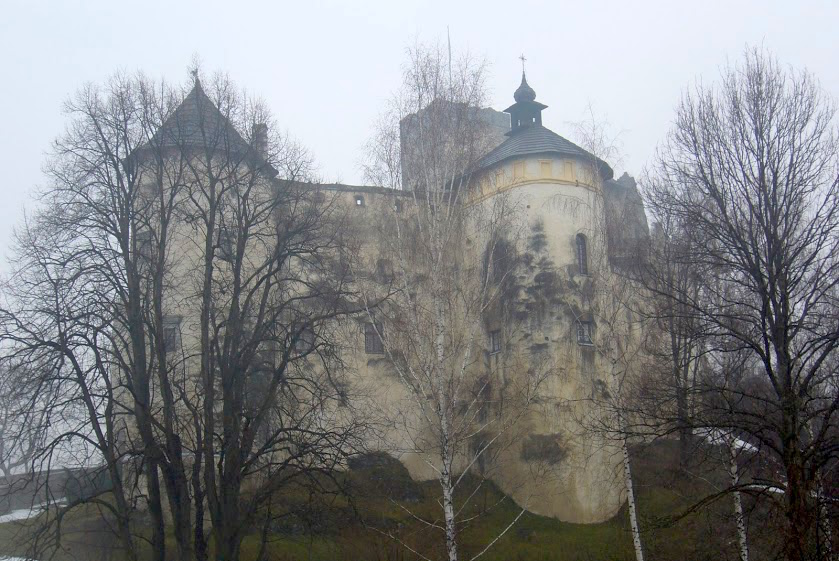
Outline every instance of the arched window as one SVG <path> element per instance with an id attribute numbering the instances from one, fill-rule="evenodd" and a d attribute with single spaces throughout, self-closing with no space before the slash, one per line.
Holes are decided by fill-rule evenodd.
<path id="1" fill-rule="evenodd" d="M 586 275 L 588 274 L 587 254 L 587 246 L 586 237 L 582 234 L 577 234 L 576 239 L 576 248 L 578 268 L 579 274 Z"/>

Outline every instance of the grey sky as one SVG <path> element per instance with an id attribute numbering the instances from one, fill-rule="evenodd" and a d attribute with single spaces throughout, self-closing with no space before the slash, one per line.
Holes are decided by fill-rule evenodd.
<path id="1" fill-rule="evenodd" d="M 638 175 L 667 131 L 681 91 L 697 78 L 713 81 L 726 61 L 739 59 L 746 45 L 765 45 L 785 63 L 810 69 L 833 96 L 839 95 L 839 74 L 837 70 L 839 2 L 704 1 L 616 2 L 428 1 L 280 2 L 145 0 L 141 2 L 3 0 L 0 21 L 0 57 L 4 79 L 0 94 L 0 163 L 2 167 L 0 217 L 0 253 L 6 253 L 13 225 L 18 223 L 35 187 L 44 183 L 40 165 L 52 139 L 64 129 L 61 102 L 86 82 L 101 82 L 116 70 L 141 70 L 151 77 L 183 82 L 194 53 L 200 56 L 205 71 L 226 71 L 239 85 L 268 102 L 279 124 L 313 151 L 325 181 L 361 182 L 359 164 L 373 121 L 398 83 L 406 47 L 416 40 L 444 40 L 448 24 L 454 49 L 485 57 L 490 65 L 490 97 L 496 110 L 508 106 L 520 78 L 520 53 L 527 55 L 528 81 L 549 109 L 544 112 L 544 124 L 560 134 L 573 137 L 570 122 L 585 118 L 588 103 L 621 134 L 623 160 L 616 170 Z"/>

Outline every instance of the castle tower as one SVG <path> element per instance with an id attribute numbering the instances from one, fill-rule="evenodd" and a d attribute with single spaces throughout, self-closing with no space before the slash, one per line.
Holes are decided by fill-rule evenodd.
<path id="1" fill-rule="evenodd" d="M 544 126 L 541 115 L 548 106 L 536 101 L 536 93 L 522 73 L 521 83 L 513 95 L 515 103 L 506 109 L 512 121 L 506 140 L 482 158 L 476 168 L 476 203 L 502 194 L 514 198 L 524 221 L 525 235 L 518 252 L 524 265 L 517 274 L 518 289 L 505 296 L 506 301 L 487 322 L 487 330 L 533 360 L 551 360 L 558 374 L 547 382 L 543 410 L 531 416 L 525 439 L 508 454 L 504 477 L 496 483 L 533 512 L 579 523 L 598 522 L 613 516 L 622 502 L 622 488 L 618 474 L 614 444 L 583 426 L 599 414 L 593 397 L 609 391 L 615 377 L 608 354 L 614 325 L 607 325 L 615 280 L 611 247 L 619 246 L 620 227 L 616 238 L 610 230 L 610 221 L 627 194 L 628 182 L 613 180 L 613 170 L 606 162 Z M 504 353 L 496 354 L 491 369 L 515 376 L 504 365 Z M 543 474 L 522 485 L 531 472 Z M 641 221 L 647 226 L 641 209 Z"/>

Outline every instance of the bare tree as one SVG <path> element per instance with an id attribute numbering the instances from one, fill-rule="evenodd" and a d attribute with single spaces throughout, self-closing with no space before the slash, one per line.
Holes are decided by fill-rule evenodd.
<path id="1" fill-rule="evenodd" d="M 814 543 L 817 515 L 814 498 L 820 470 L 836 456 L 837 405 L 835 358 L 838 341 L 836 294 L 839 221 L 835 107 L 808 73 L 784 69 L 768 54 L 754 49 L 738 66 L 726 70 L 718 87 L 698 87 L 679 104 L 674 130 L 656 158 L 661 187 L 650 201 L 654 214 L 674 217 L 680 224 L 690 224 L 696 241 L 682 258 L 699 266 L 703 272 L 699 291 L 669 281 L 658 292 L 680 309 L 679 315 L 702 324 L 708 353 L 747 353 L 756 374 L 744 378 L 741 372 L 705 380 L 700 424 L 736 433 L 759 448 L 766 460 L 778 467 L 764 473 L 785 516 L 784 552 L 786 559 L 807 559 Z"/>
<path id="2" fill-rule="evenodd" d="M 198 83 L 193 90 L 197 104 L 208 106 L 215 121 L 201 121 L 195 130 L 201 148 L 190 153 L 189 177 L 185 184 L 190 203 L 183 209 L 190 249 L 182 271 L 197 289 L 185 298 L 189 309 L 201 311 L 197 324 L 199 360 L 197 391 L 183 392 L 195 419 L 195 471 L 203 461 L 203 480 L 194 482 L 195 493 L 207 499 L 218 559 L 236 559 L 245 534 L 256 524 L 264 525 L 284 513 L 271 510 L 275 493 L 295 483 L 321 483 L 358 447 L 360 422 L 346 401 L 339 354 L 335 352 L 336 320 L 364 309 L 352 303 L 345 270 L 336 269 L 343 225 L 339 211 L 330 202 L 320 203 L 315 190 L 301 182 L 312 174 L 308 154 L 273 131 L 264 108 L 246 106 L 225 81 L 215 81 L 208 95 Z M 226 156 L 246 124 L 253 123 L 247 149 L 235 160 Z"/>
<path id="3" fill-rule="evenodd" d="M 3 311 L 4 341 L 40 384 L 60 385 L 52 394 L 62 398 L 49 404 L 50 415 L 62 415 L 67 428 L 38 451 L 43 461 L 59 461 L 55 452 L 93 449 L 86 461 L 104 462 L 112 481 L 113 502 L 86 496 L 80 502 L 96 501 L 113 514 L 126 554 L 135 556 L 134 499 L 144 500 L 151 518 L 151 541 L 155 560 L 166 559 L 166 511 L 170 512 L 178 559 L 205 559 L 209 553 L 203 515 L 208 507 L 219 559 L 237 559 L 242 539 L 250 528 L 280 514 L 271 504 L 275 493 L 298 481 L 321 482 L 354 449 L 357 420 L 349 407 L 339 410 L 340 362 L 332 349 L 335 333 L 329 322 L 353 311 L 333 264 L 341 221 L 330 204 L 322 204 L 302 182 L 312 168 L 307 153 L 278 133 L 263 107 L 241 94 L 222 75 L 213 80 L 208 95 L 195 73 L 194 84 L 183 90 L 141 78 L 116 77 L 103 88 L 88 87 L 66 105 L 72 119 L 66 133 L 57 141 L 48 170 L 53 182 L 44 195 L 44 209 L 21 234 L 20 252 Z M 123 477 L 140 474 L 134 469 L 123 469 L 130 458 L 143 474 L 129 489 Z"/>

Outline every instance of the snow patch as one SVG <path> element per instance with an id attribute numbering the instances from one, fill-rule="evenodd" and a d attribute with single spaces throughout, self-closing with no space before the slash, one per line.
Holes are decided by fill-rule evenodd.
<path id="1" fill-rule="evenodd" d="M 3 515 L 0 515 L 0 523 L 5 523 L 24 520 L 36 517 L 45 510 L 49 506 L 58 506 L 66 502 L 62 500 L 57 502 L 49 503 L 43 503 L 34 505 L 30 508 L 19 509 L 11 511 Z M 8 560 L 15 561 L 16 558 L 6 558 L 0 557 L 0 561 L 6 561 Z"/>

